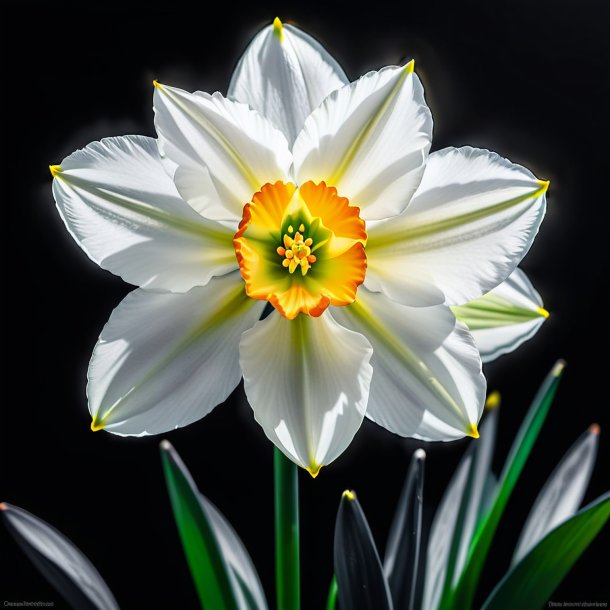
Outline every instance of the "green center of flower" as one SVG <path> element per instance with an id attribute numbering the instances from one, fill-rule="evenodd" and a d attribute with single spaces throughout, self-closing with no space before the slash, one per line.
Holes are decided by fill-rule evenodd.
<path id="1" fill-rule="evenodd" d="M 306 275 L 312 264 L 316 262 L 316 256 L 312 254 L 313 239 L 310 237 L 304 238 L 305 224 L 300 224 L 299 229 L 293 237 L 294 229 L 291 224 L 288 228 L 288 232 L 283 235 L 283 246 L 279 246 L 276 250 L 279 256 L 283 257 L 282 263 L 283 267 L 287 268 L 290 274 L 294 273 L 296 269 L 300 266 L 302 275 Z"/>

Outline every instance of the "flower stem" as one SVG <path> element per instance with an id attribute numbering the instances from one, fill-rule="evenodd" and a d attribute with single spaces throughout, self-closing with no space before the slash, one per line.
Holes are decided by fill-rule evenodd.
<path id="1" fill-rule="evenodd" d="M 299 506 L 298 483 L 298 469 L 296 465 L 282 454 L 278 449 L 274 448 L 275 507 L 275 549 L 277 604 L 278 610 L 300 610 L 300 572 L 299 549 Z"/>

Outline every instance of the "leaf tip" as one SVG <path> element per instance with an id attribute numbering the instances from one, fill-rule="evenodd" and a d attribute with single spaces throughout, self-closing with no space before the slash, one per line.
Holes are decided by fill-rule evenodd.
<path id="1" fill-rule="evenodd" d="M 348 501 L 352 502 L 356 500 L 357 498 L 356 493 L 352 490 L 345 490 L 342 495 L 342 498 L 347 500 Z"/>
<path id="2" fill-rule="evenodd" d="M 487 398 L 485 404 L 485 409 L 492 410 L 500 406 L 501 402 L 501 396 L 500 392 L 496 390 L 490 393 Z"/>
<path id="3" fill-rule="evenodd" d="M 172 450 L 174 448 L 171 444 L 167 439 L 163 439 L 160 443 L 159 446 L 162 451 L 168 452 Z"/>
<path id="4" fill-rule="evenodd" d="M 417 448 L 413 454 L 413 459 L 419 461 L 424 461 L 426 457 L 426 452 L 421 448 Z"/>
<path id="5" fill-rule="evenodd" d="M 555 364 L 551 372 L 551 374 L 555 377 L 560 377 L 562 374 L 566 366 L 566 361 L 562 359 L 559 359 Z"/>

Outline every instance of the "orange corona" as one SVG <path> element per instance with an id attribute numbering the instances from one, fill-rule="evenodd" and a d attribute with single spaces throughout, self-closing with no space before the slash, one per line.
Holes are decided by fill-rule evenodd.
<path id="1" fill-rule="evenodd" d="M 264 185 L 244 207 L 243 217 L 233 241 L 241 273 L 246 285 L 246 292 L 251 298 L 269 301 L 285 318 L 293 319 L 300 313 L 318 317 L 330 305 L 338 306 L 350 304 L 355 300 L 357 288 L 364 280 L 367 264 L 365 250 L 367 235 L 364 221 L 359 217 L 360 208 L 350 205 L 347 198 L 339 196 L 335 188 L 309 181 L 298 187 L 291 183 L 278 182 Z"/>

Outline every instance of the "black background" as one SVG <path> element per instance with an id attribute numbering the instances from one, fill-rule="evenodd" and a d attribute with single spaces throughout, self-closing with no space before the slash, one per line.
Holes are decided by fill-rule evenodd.
<path id="1" fill-rule="evenodd" d="M 539 178 L 551 180 L 547 217 L 523 266 L 553 313 L 538 335 L 521 349 L 486 368 L 490 388 L 502 390 L 503 403 L 495 467 L 501 464 L 537 386 L 558 356 L 569 362 L 557 400 L 507 509 L 480 588 L 486 594 L 506 569 L 516 537 L 535 495 L 564 451 L 594 420 L 602 424 L 601 451 L 585 502 L 609 488 L 608 391 L 608 143 L 609 15 L 606 2 L 400 2 L 400 9 L 373 2 L 365 11 L 346 4 L 322 9 L 314 5 L 200 6 L 202 17 L 172 2 L 171 9 L 126 11 L 105 2 L 97 9 L 62 3 L 3 19 L 2 79 L 3 217 L 3 389 L 0 499 L 26 508 L 66 533 L 94 562 L 124 608 L 197 608 L 197 601 L 177 537 L 161 474 L 157 438 L 125 439 L 90 430 L 84 390 L 89 354 L 112 309 L 132 287 L 92 264 L 68 236 L 53 206 L 48 166 L 96 138 L 133 133 L 153 135 L 152 78 L 190 90 L 225 91 L 233 67 L 248 40 L 277 14 L 300 25 L 324 44 L 353 79 L 367 71 L 414 57 L 436 123 L 433 149 L 468 144 L 491 149 L 530 168 Z M 273 605 L 272 447 L 254 421 L 240 386 L 227 403 L 200 422 L 167 435 L 185 461 L 202 491 L 228 516 L 249 549 Z M 322 609 L 332 568 L 332 535 L 337 504 L 343 488 L 356 488 L 378 543 L 383 545 L 414 442 L 398 438 L 366 422 L 348 451 L 314 480 L 301 471 L 303 608 Z M 62 602 L 0 527 L 0 600 Z M 593 544 L 553 596 L 554 601 L 608 601 L 608 530 Z M 468 441 L 429 446 L 425 497 L 428 519 Z"/>

